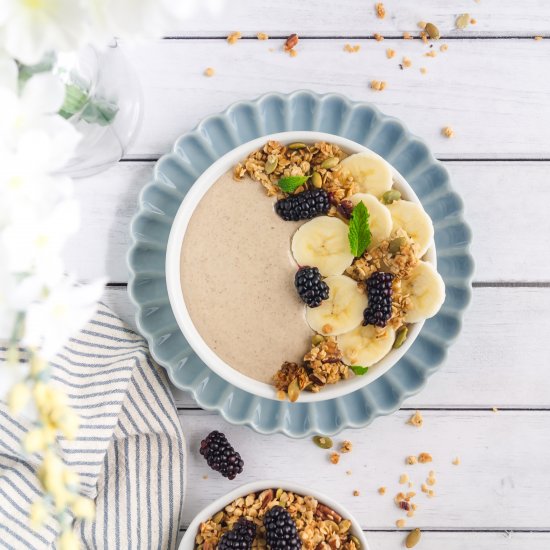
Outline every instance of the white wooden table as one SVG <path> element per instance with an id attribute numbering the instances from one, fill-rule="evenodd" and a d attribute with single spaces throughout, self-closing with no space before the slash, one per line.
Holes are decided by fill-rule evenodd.
<path id="1" fill-rule="evenodd" d="M 183 529 L 202 506 L 236 485 L 209 471 L 197 450 L 201 438 L 212 429 L 223 429 L 247 462 L 239 483 L 268 477 L 289 479 L 314 486 L 348 506 L 367 531 L 373 550 L 400 548 L 405 535 L 394 524 L 401 515 L 392 501 L 400 474 L 408 471 L 417 489 L 431 468 L 437 473 L 436 497 L 416 496 L 419 512 L 406 526 L 423 528 L 422 550 L 541 550 L 550 548 L 550 243 L 550 3 L 546 0 L 453 0 L 386 1 L 386 20 L 375 19 L 373 1 L 233 0 L 217 18 L 201 12 L 171 33 L 171 37 L 131 49 L 123 44 L 139 72 L 144 88 L 146 110 L 142 131 L 125 160 L 108 172 L 77 183 L 85 224 L 66 254 L 70 264 L 84 279 L 107 273 L 110 281 L 105 300 L 132 325 L 133 311 L 126 294 L 127 274 L 124 257 L 128 244 L 128 225 L 139 191 L 149 179 L 154 160 L 169 149 L 176 136 L 192 128 L 203 116 L 220 111 L 233 101 L 269 92 L 307 88 L 321 92 L 338 91 L 353 99 L 375 102 L 384 112 L 400 117 L 414 133 L 424 138 L 450 171 L 454 187 L 465 198 L 467 219 L 473 228 L 476 265 L 473 302 L 466 316 L 463 332 L 441 371 L 432 378 L 424 391 L 408 400 L 397 414 L 376 420 L 368 429 L 344 432 L 334 441 L 352 440 L 354 449 L 335 466 L 310 440 L 293 441 L 280 436 L 264 437 L 244 427 L 232 427 L 215 415 L 198 409 L 190 397 L 175 391 L 189 450 L 187 500 Z M 415 24 L 422 19 L 439 25 L 447 51 L 434 58 L 422 56 L 426 49 L 420 40 L 402 40 L 403 30 L 419 35 Z M 301 36 L 296 59 L 280 51 L 284 38 L 294 31 Z M 405 466 L 405 456 L 428 451 L 435 457 L 431 465 Z M 454 30 L 455 16 L 468 11 L 478 22 L 464 31 Z M 405 423 L 415 409 L 421 410 L 426 422 L 420 430 Z M 389 88 L 376 93 L 367 87 L 371 79 L 386 80 Z M 241 31 L 245 38 L 231 47 L 225 39 L 229 31 Z M 440 128 L 449 125 L 456 131 L 453 140 L 441 137 Z M 345 43 L 362 45 L 358 53 L 343 52 Z M 412 59 L 412 68 L 398 69 L 404 54 Z M 254 39 L 260 30 L 274 37 L 266 42 Z M 211 79 L 202 75 L 209 65 L 217 72 Z M 386 59 L 386 47 L 397 51 L 394 60 Z M 375 31 L 386 37 L 380 44 L 371 37 Z M 384 497 L 376 492 L 381 484 L 389 489 Z M 450 462 L 459 455 L 460 467 Z"/>

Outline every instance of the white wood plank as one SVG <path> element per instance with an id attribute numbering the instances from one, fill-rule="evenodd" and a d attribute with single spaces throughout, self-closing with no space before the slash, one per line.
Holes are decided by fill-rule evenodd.
<path id="1" fill-rule="evenodd" d="M 143 129 L 128 154 L 134 157 L 147 157 L 168 151 L 176 137 L 192 128 L 205 116 L 221 111 L 234 101 L 253 98 L 270 91 L 286 92 L 306 88 L 319 92 L 339 92 L 354 100 L 375 102 L 383 112 L 401 118 L 414 133 L 426 139 L 437 156 L 449 158 L 538 158 L 547 156 L 550 145 L 550 104 L 547 100 L 550 89 L 547 67 L 550 54 L 550 40 L 456 40 L 449 44 L 449 51 L 434 58 L 423 57 L 428 47 L 418 40 L 354 41 L 362 45 L 361 52 L 350 54 L 343 51 L 346 40 L 301 40 L 296 59 L 281 51 L 282 40 L 269 42 L 246 40 L 230 47 L 223 39 L 214 40 L 163 40 L 131 48 L 123 46 L 136 67 L 144 86 L 145 112 Z M 368 88 L 372 79 L 388 81 L 388 88 L 381 93 Z M 455 139 L 442 138 L 440 131 L 447 124 L 455 129 Z M 399 64 L 405 54 L 412 60 L 413 66 L 401 72 Z M 215 68 L 216 75 L 209 79 L 202 74 L 208 66 Z M 385 48 L 394 48 L 398 54 L 388 61 Z M 421 65 L 429 69 L 425 76 L 419 72 Z"/>
<path id="2" fill-rule="evenodd" d="M 477 4 L 470 0 L 455 0 L 451 3 L 438 0 L 418 0 L 414 2 L 405 2 L 397 0 L 388 0 L 384 2 L 387 14 L 383 21 L 375 17 L 374 1 L 350 0 L 340 3 L 329 0 L 317 0 L 313 2 L 298 2 L 291 0 L 263 0 L 260 7 L 256 0 L 241 0 L 234 2 L 219 0 L 195 2 L 196 8 L 191 17 L 180 24 L 169 34 L 183 36 L 198 36 L 224 34 L 237 30 L 254 36 L 259 30 L 277 35 L 296 32 L 305 36 L 332 35 L 342 36 L 365 35 L 374 32 L 398 34 L 404 31 L 418 31 L 417 24 L 420 20 L 435 22 L 445 34 L 462 35 L 453 27 L 457 14 L 468 13 L 478 21 L 466 33 L 478 35 L 496 34 L 500 35 L 507 34 L 515 35 L 544 33 L 549 31 L 548 6 L 544 0 L 483 0 Z"/>
<path id="3" fill-rule="evenodd" d="M 407 526 L 434 529 L 449 529 L 548 530 L 550 526 L 547 504 L 550 484 L 547 468 L 550 457 L 549 412 L 451 412 L 433 411 L 424 413 L 424 426 L 419 429 L 406 424 L 409 413 L 402 412 L 380 419 L 365 430 L 348 431 L 334 438 L 337 445 L 346 438 L 353 442 L 353 452 L 342 456 L 339 465 L 330 464 L 328 457 L 329 453 L 318 448 L 309 440 L 291 440 L 282 436 L 262 436 L 245 427 L 230 426 L 218 416 L 200 411 L 188 411 L 180 416 L 188 447 L 188 495 L 183 524 L 187 526 L 191 518 L 208 503 L 242 483 L 269 478 L 278 478 L 315 487 L 348 507 L 365 529 L 393 529 L 397 519 L 403 516 L 393 502 L 393 496 L 404 487 L 398 483 L 399 475 L 407 471 L 417 490 L 425 480 L 430 469 L 436 472 L 435 498 L 431 499 L 421 492 L 414 498 L 420 509 Z M 245 471 L 232 483 L 209 469 L 198 451 L 200 440 L 213 429 L 224 431 L 245 462 Z M 435 460 L 429 464 L 405 466 L 405 456 L 429 451 Z M 376 490 L 382 485 L 387 487 L 387 494 L 381 497 Z M 454 466 L 451 462 L 457 454 L 461 459 L 461 466 Z M 356 488 L 362 493 L 358 498 L 351 495 Z"/>
<path id="4" fill-rule="evenodd" d="M 477 407 L 522 408 L 550 408 L 550 378 L 548 374 L 548 358 L 550 354 L 550 344 L 547 335 L 547 319 L 550 308 L 550 288 L 475 288 L 472 305 L 466 315 L 463 331 L 458 341 L 453 345 L 443 368 L 431 378 L 425 389 L 405 402 L 404 407 L 459 408 Z M 128 299 L 124 288 L 108 288 L 104 299 L 118 314 L 132 326 L 134 310 Z M 196 407 L 189 394 L 174 388 L 176 401 L 179 407 Z"/>
<path id="5" fill-rule="evenodd" d="M 550 277 L 550 253 L 544 242 L 545 236 L 550 234 L 550 217 L 547 213 L 547 205 L 550 201 L 550 162 L 450 162 L 445 164 L 450 172 L 455 189 L 463 196 L 466 207 L 466 218 L 471 225 L 474 237 L 472 251 L 476 261 L 475 281 L 548 281 Z M 89 278 L 104 274 L 113 282 L 127 282 L 125 256 L 129 241 L 129 222 L 137 204 L 137 194 L 151 177 L 152 163 L 120 163 L 109 171 L 95 177 L 77 181 L 77 196 L 81 200 L 83 223 L 79 233 L 69 244 L 66 255 L 68 266 L 83 278 Z"/>

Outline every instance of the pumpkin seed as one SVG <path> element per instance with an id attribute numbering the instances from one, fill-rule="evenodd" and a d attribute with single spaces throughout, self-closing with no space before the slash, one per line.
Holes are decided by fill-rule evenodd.
<path id="1" fill-rule="evenodd" d="M 317 172 L 315 172 L 312 174 L 311 181 L 314 187 L 319 188 L 323 187 L 322 186 L 322 179 L 321 175 Z"/>
<path id="2" fill-rule="evenodd" d="M 406 242 L 406 238 L 404 237 L 398 237 L 393 239 L 392 239 L 389 244 L 388 249 L 391 254 L 396 254 L 400 252 L 401 248 Z"/>
<path id="3" fill-rule="evenodd" d="M 385 192 L 382 196 L 382 202 L 385 204 L 390 204 L 394 202 L 395 201 L 400 200 L 401 196 L 401 193 L 396 189 L 392 189 L 390 190 Z"/>
<path id="4" fill-rule="evenodd" d="M 429 37 L 434 40 L 438 40 L 440 37 L 440 32 L 438 28 L 432 23 L 427 23 L 425 29 L 425 30 L 428 34 Z"/>
<path id="5" fill-rule="evenodd" d="M 394 349 L 398 349 L 402 346 L 406 339 L 408 334 L 408 330 L 407 326 L 402 326 L 397 330 L 395 340 L 393 346 Z"/>
<path id="6" fill-rule="evenodd" d="M 459 15 L 456 19 L 455 24 L 457 28 L 461 30 L 465 29 L 468 25 L 470 21 L 470 15 L 467 13 L 466 13 Z"/>
<path id="7" fill-rule="evenodd" d="M 298 150 L 307 147 L 305 143 L 297 142 L 296 142 L 288 145 L 288 148 L 292 150 Z"/>
<path id="8" fill-rule="evenodd" d="M 214 523 L 218 524 L 219 523 L 220 523 L 223 518 L 224 514 L 222 510 L 214 515 L 212 519 Z"/>
<path id="9" fill-rule="evenodd" d="M 282 488 L 278 488 L 280 489 L 277 489 L 276 494 L 276 499 L 279 499 L 281 496 L 283 492 Z"/>
<path id="10" fill-rule="evenodd" d="M 292 380 L 288 387 L 287 393 L 290 401 L 293 402 L 297 401 L 298 397 L 299 397 L 300 391 L 298 380 L 296 377 L 294 380 Z"/>
<path id="11" fill-rule="evenodd" d="M 352 535 L 351 537 L 350 535 L 350 539 L 354 544 L 357 549 L 360 549 L 361 547 L 360 541 L 359 540 L 356 536 Z"/>
<path id="12" fill-rule="evenodd" d="M 329 169 L 336 167 L 339 164 L 340 160 L 338 157 L 330 157 L 324 160 L 320 168 Z"/>
<path id="13" fill-rule="evenodd" d="M 314 443 L 319 447 L 323 449 L 329 449 L 333 447 L 333 442 L 331 438 L 324 436 L 314 436 L 313 439 Z"/>
<path id="14" fill-rule="evenodd" d="M 266 174 L 270 174 L 274 172 L 278 164 L 278 158 L 274 155 L 268 155 L 264 168 Z"/>
<path id="15" fill-rule="evenodd" d="M 312 336 L 312 345 L 316 346 L 320 344 L 325 340 L 323 336 L 319 334 L 314 334 L 316 335 Z"/>
<path id="16" fill-rule="evenodd" d="M 420 540 L 421 536 L 421 532 L 419 528 L 416 528 L 410 532 L 407 537 L 405 541 L 405 544 L 407 548 L 411 548 L 415 547 Z"/>

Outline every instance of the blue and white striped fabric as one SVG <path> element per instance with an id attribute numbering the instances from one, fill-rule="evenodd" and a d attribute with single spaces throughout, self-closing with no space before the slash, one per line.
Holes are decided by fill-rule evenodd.
<path id="1" fill-rule="evenodd" d="M 182 509 L 184 489 L 185 445 L 175 406 L 164 372 L 150 357 L 144 340 L 124 325 L 109 308 L 101 304 L 95 317 L 64 349 L 53 363 L 53 378 L 68 394 L 70 403 L 81 417 L 81 427 L 77 441 L 60 440 L 65 462 L 80 474 L 83 494 L 96 499 L 96 520 L 75 523 L 75 527 L 81 538 L 83 549 L 170 549 L 175 547 Z M 30 504 L 41 495 L 36 475 L 38 456 L 26 456 L 20 449 L 20 441 L 30 424 L 10 416 L 4 403 L 0 403 L 0 548 L 19 549 L 39 549 L 54 547 L 59 524 L 52 518 L 39 532 L 30 528 L 28 519 Z"/>

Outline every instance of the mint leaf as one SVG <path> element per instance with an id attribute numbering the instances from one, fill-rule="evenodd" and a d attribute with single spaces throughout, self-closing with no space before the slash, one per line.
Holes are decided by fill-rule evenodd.
<path id="1" fill-rule="evenodd" d="M 278 180 L 278 184 L 281 189 L 282 190 L 287 193 L 293 193 L 296 189 L 304 184 L 311 176 L 290 176 L 288 177 L 284 177 Z"/>
<path id="2" fill-rule="evenodd" d="M 367 373 L 369 369 L 369 367 L 357 366 L 350 366 L 349 368 L 353 371 L 355 375 L 361 376 Z"/>
<path id="3" fill-rule="evenodd" d="M 369 224 L 369 214 L 367 209 L 363 202 L 359 202 L 353 209 L 349 224 L 348 237 L 351 253 L 356 257 L 360 257 L 365 251 L 371 242 L 371 234 Z"/>

